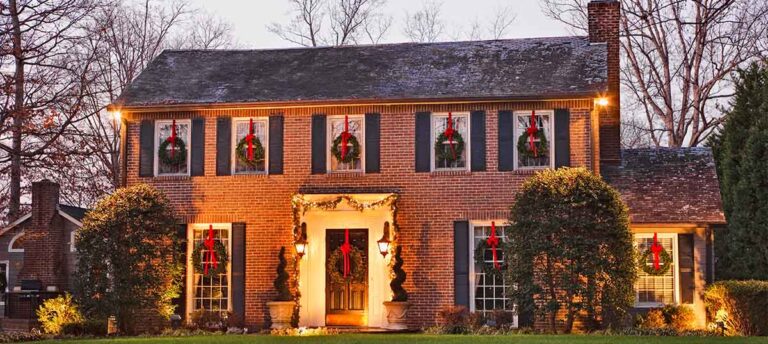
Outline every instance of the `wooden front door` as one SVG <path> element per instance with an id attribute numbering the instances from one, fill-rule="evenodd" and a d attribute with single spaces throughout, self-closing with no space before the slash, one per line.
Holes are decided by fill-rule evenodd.
<path id="1" fill-rule="evenodd" d="M 367 271 L 368 265 L 367 249 L 368 245 L 368 229 L 349 229 L 350 242 L 359 252 L 361 256 L 362 266 L 357 268 L 352 262 L 350 275 L 355 276 L 355 269 L 365 269 L 361 273 L 363 277 L 356 280 L 342 281 L 334 281 L 331 277 L 330 271 L 326 270 L 326 326 L 364 326 L 367 322 L 368 284 L 367 286 L 368 275 Z M 326 236 L 326 264 L 335 251 L 338 251 L 345 241 L 345 229 L 328 229 Z M 337 259 L 336 270 L 339 276 L 343 276 L 343 254 L 341 259 Z"/>

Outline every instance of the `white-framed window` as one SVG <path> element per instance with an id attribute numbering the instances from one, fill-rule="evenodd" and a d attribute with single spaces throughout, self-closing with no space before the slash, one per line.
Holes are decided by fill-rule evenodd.
<path id="1" fill-rule="evenodd" d="M 199 273 L 192 264 L 191 256 L 197 246 L 204 242 L 208 236 L 209 226 L 213 225 L 214 238 L 222 243 L 227 250 L 229 258 L 231 255 L 231 224 L 227 223 L 212 224 L 193 224 L 188 227 L 187 235 L 188 237 L 188 251 L 187 281 L 188 309 L 190 313 L 199 310 L 204 309 L 209 311 L 220 312 L 224 315 L 227 311 L 231 311 L 231 258 L 227 264 L 226 272 L 214 276 L 206 277 Z M 204 257 L 207 252 L 204 248 L 200 250 L 201 259 L 204 263 Z"/>
<path id="2" fill-rule="evenodd" d="M 232 123 L 232 150 L 232 154 L 231 158 L 232 164 L 232 174 L 266 174 L 268 169 L 268 138 L 268 117 L 258 117 L 256 118 L 233 118 Z M 263 150 L 263 158 L 255 161 L 250 164 L 244 162 L 237 158 L 237 150 L 238 144 L 250 133 L 250 120 L 253 119 L 253 131 L 255 138 L 253 142 L 254 152 L 256 149 L 256 139 L 260 143 Z M 247 144 L 243 144 L 243 153 L 247 158 Z"/>
<path id="3" fill-rule="evenodd" d="M 24 245 L 23 247 L 24 239 L 23 241 L 24 232 L 22 231 L 13 236 L 9 243 L 8 250 L 8 252 L 13 253 L 23 253 L 24 251 Z"/>
<path id="4" fill-rule="evenodd" d="M 76 248 L 75 243 L 77 230 L 74 230 L 70 232 L 70 240 L 69 244 L 70 248 L 70 252 L 76 252 Z"/>
<path id="5" fill-rule="evenodd" d="M 11 287 L 9 286 L 11 285 L 10 280 L 10 272 L 9 267 L 10 263 L 9 260 L 2 260 L 4 261 L 0 261 L 0 269 L 4 274 L 6 286 L 4 291 L 3 289 L 4 294 L 5 293 L 9 292 Z M 5 304 L 5 298 L 0 298 L 0 306 L 6 305 Z"/>
<path id="6" fill-rule="evenodd" d="M 669 253 L 672 258 L 672 267 L 664 275 L 658 276 L 649 275 L 640 269 L 638 271 L 638 279 L 635 286 L 636 294 L 636 307 L 646 308 L 649 307 L 657 307 L 669 304 L 676 304 L 679 299 L 679 281 L 677 277 L 678 265 L 677 234 L 673 233 L 657 233 L 657 240 L 664 250 Z M 645 252 L 650 248 L 653 243 L 653 233 L 637 233 L 635 236 L 635 244 L 638 252 Z M 645 263 L 649 266 L 653 266 L 653 256 L 651 255 Z"/>
<path id="7" fill-rule="evenodd" d="M 498 276 L 486 275 L 482 266 L 478 264 L 475 256 L 475 252 L 480 242 L 488 239 L 491 233 L 491 221 L 472 221 L 470 224 L 470 245 L 469 249 L 470 255 L 470 311 L 483 313 L 484 315 L 488 315 L 492 312 L 500 310 L 513 311 L 513 304 L 507 294 L 508 289 L 504 278 Z M 496 235 L 502 243 L 507 240 L 506 233 L 509 227 L 506 220 L 495 221 Z M 492 251 L 489 247 L 483 254 L 482 261 L 488 267 L 493 267 L 493 255 Z M 503 251 L 500 247 L 497 251 L 497 258 L 500 264 L 504 262 L 504 255 Z M 517 326 L 517 318 L 515 315 L 513 326 Z"/>
<path id="8" fill-rule="evenodd" d="M 348 115 L 348 132 L 355 137 L 359 145 L 360 152 L 359 157 L 347 163 L 341 162 L 332 154 L 332 149 L 334 142 L 341 134 L 344 130 L 345 122 L 345 116 L 328 116 L 327 129 L 327 143 L 328 151 L 327 168 L 329 172 L 363 172 L 363 168 L 365 160 L 364 115 Z M 348 143 L 348 147 L 351 147 L 351 143 Z"/>
<path id="9" fill-rule="evenodd" d="M 164 142 L 171 136 L 172 132 L 173 120 L 159 120 L 155 122 L 155 145 L 154 160 L 155 176 L 188 176 L 190 172 L 189 165 L 191 154 L 191 120 L 176 120 L 176 137 L 183 140 L 186 150 L 185 160 L 177 165 L 171 165 L 160 162 L 158 153 L 160 145 Z M 169 156 L 173 145 L 168 144 L 166 150 Z M 179 151 L 179 147 L 177 145 L 175 153 Z"/>
<path id="10" fill-rule="evenodd" d="M 438 148 L 442 149 L 445 154 L 452 154 L 455 150 L 455 145 L 456 141 L 454 138 L 454 151 L 452 151 L 450 143 L 446 140 L 441 147 L 435 147 L 437 139 L 440 135 L 444 133 L 448 125 L 448 113 L 433 113 L 431 117 L 431 165 L 432 171 L 451 170 L 469 170 L 470 148 L 470 124 L 468 112 L 457 112 L 451 114 L 453 125 L 453 129 L 461 135 L 464 143 L 464 149 L 457 155 L 455 160 L 441 158 L 437 153 Z"/>
<path id="11" fill-rule="evenodd" d="M 554 110 L 535 110 L 535 122 L 538 129 L 544 136 L 546 140 L 546 147 L 541 147 L 543 143 L 540 137 L 534 137 L 534 143 L 537 148 L 535 154 L 531 151 L 528 130 L 531 125 L 531 118 L 534 112 L 529 110 L 527 111 L 514 111 L 514 136 L 515 142 L 514 157 L 514 169 L 529 169 L 550 168 L 554 166 Z M 518 150 L 518 145 L 523 138 L 526 144 L 529 154 L 525 155 L 520 154 Z M 547 149 L 538 149 L 540 147 Z"/>

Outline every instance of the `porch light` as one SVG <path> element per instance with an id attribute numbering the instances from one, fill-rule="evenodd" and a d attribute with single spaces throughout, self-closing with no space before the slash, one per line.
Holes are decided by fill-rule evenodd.
<path id="1" fill-rule="evenodd" d="M 111 113 L 112 118 L 117 122 L 119 122 L 121 118 L 121 111 L 119 110 L 112 110 Z"/>
<path id="2" fill-rule="evenodd" d="M 595 104 L 603 107 L 608 106 L 609 102 L 608 98 L 604 97 L 600 97 L 602 98 L 596 98 L 595 100 Z"/>
<path id="3" fill-rule="evenodd" d="M 306 223 L 302 223 L 301 226 L 301 233 L 299 234 L 299 238 L 294 242 L 294 246 L 297 254 L 300 260 L 302 258 L 306 251 L 307 242 L 306 237 Z"/>
<path id="4" fill-rule="evenodd" d="M 390 248 L 389 229 L 390 225 L 389 222 L 385 222 L 383 234 L 381 239 L 377 241 L 377 243 L 379 250 L 383 257 L 386 257 L 388 253 Z"/>

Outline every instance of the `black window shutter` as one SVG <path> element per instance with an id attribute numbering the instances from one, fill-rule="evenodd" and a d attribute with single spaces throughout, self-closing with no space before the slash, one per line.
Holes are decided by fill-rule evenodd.
<path id="1" fill-rule="evenodd" d="M 514 116 L 512 111 L 500 111 L 498 115 L 498 171 L 512 171 L 514 168 L 514 161 L 515 141 L 513 129 L 514 127 Z"/>
<path id="2" fill-rule="evenodd" d="M 322 174 L 326 173 L 326 156 L 328 150 L 326 146 L 326 116 L 323 114 L 316 114 L 312 116 L 312 159 L 311 170 L 312 174 Z"/>
<path id="3" fill-rule="evenodd" d="M 430 130 L 431 126 L 431 112 L 416 112 L 415 129 L 415 172 L 430 172 L 431 168 L 430 158 L 431 140 Z"/>
<path id="4" fill-rule="evenodd" d="M 380 119 L 381 117 L 379 113 L 369 113 L 365 115 L 365 169 L 366 173 L 380 173 Z"/>
<path id="5" fill-rule="evenodd" d="M 183 257 L 182 261 L 185 262 L 182 266 L 181 281 L 181 288 L 179 296 L 171 301 L 176 307 L 175 314 L 181 315 L 182 319 L 186 318 L 186 271 L 187 263 L 186 265 L 187 257 L 187 224 L 177 224 L 178 247 L 178 254 Z"/>
<path id="6" fill-rule="evenodd" d="M 231 119 L 228 117 L 221 117 L 217 119 L 217 132 L 216 145 L 217 149 L 216 158 L 216 171 L 218 176 L 225 176 L 231 174 Z"/>
<path id="7" fill-rule="evenodd" d="M 694 300 L 695 285 L 694 252 L 694 239 L 693 234 L 679 234 L 678 237 L 678 261 L 681 295 L 681 303 L 692 304 Z"/>
<path id="8" fill-rule="evenodd" d="M 269 117 L 269 174 L 283 174 L 283 143 L 284 121 L 283 115 L 275 115 Z"/>
<path id="9" fill-rule="evenodd" d="M 204 118 L 192 118 L 191 139 L 191 176 L 204 176 L 204 147 L 205 139 Z"/>
<path id="10" fill-rule="evenodd" d="M 555 109 L 555 168 L 570 166 L 570 126 L 569 128 L 570 120 L 570 114 L 568 109 Z"/>
<path id="11" fill-rule="evenodd" d="M 142 177 L 152 177 L 154 174 L 154 155 L 155 151 L 154 146 L 155 139 L 154 134 L 154 120 L 142 120 L 140 126 L 140 140 L 139 176 Z"/>
<path id="12" fill-rule="evenodd" d="M 470 138 L 471 142 L 471 171 L 486 171 L 486 115 L 484 111 L 473 111 L 470 116 L 471 128 Z"/>
<path id="13" fill-rule="evenodd" d="M 454 301 L 455 305 L 460 305 L 469 308 L 470 304 L 469 295 L 469 225 L 468 221 L 454 221 L 454 228 Z"/>
<path id="14" fill-rule="evenodd" d="M 246 238 L 245 223 L 232 223 L 232 247 L 231 270 L 232 292 L 232 306 L 233 312 L 237 318 L 242 321 L 244 319 L 245 311 L 245 250 Z"/>

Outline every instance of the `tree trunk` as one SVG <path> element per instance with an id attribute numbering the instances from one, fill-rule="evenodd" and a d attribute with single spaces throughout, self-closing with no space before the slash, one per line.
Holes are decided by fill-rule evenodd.
<path id="1" fill-rule="evenodd" d="M 21 33 L 19 15 L 16 0 L 10 0 L 9 5 L 13 28 L 12 37 L 13 49 L 13 53 L 15 61 L 15 73 L 14 77 L 15 85 L 15 102 L 13 108 L 12 141 L 12 150 L 10 153 L 11 159 L 10 182 L 9 219 L 12 221 L 19 217 L 21 192 L 21 165 L 22 135 L 23 117 L 26 115 L 24 109 L 24 64 L 23 53 L 21 43 Z"/>

